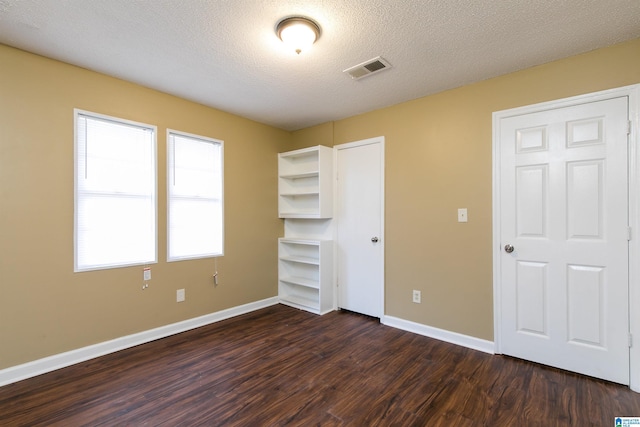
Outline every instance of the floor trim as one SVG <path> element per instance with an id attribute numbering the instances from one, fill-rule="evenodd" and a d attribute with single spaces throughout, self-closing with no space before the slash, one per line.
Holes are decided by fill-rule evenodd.
<path id="1" fill-rule="evenodd" d="M 34 361 L 0 370 L 0 386 L 6 385 L 49 372 L 104 355 L 196 328 L 278 304 L 278 298 L 274 297 L 239 306 L 145 331 L 62 353 L 40 359 Z"/>
<path id="2" fill-rule="evenodd" d="M 494 342 L 437 328 L 414 322 L 391 316 L 384 316 L 380 321 L 385 325 L 392 327 L 432 338 L 442 341 L 491 354 L 495 354 L 494 347 Z"/>

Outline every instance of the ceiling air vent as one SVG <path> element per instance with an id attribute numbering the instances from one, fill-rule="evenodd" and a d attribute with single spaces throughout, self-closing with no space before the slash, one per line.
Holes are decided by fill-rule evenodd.
<path id="1" fill-rule="evenodd" d="M 379 72 L 388 69 L 392 67 L 386 60 L 379 56 L 372 59 L 342 71 L 348 74 L 354 79 L 359 79 Z"/>

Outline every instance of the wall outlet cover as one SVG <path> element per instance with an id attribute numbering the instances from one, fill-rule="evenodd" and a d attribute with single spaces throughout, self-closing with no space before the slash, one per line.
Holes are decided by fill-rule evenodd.
<path id="1" fill-rule="evenodd" d="M 421 303 L 421 291 L 417 290 L 413 290 L 413 299 L 412 299 L 414 303 Z"/>

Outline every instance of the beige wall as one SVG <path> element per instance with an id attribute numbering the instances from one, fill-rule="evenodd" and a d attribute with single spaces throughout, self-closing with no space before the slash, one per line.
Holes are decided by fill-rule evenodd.
<path id="1" fill-rule="evenodd" d="M 385 314 L 488 340 L 493 340 L 492 240 L 492 112 L 505 109 L 627 85 L 640 83 L 640 39 L 514 73 L 350 118 L 293 133 L 293 145 L 297 148 L 320 143 L 330 146 L 382 135 L 386 140 L 386 209 L 385 227 L 386 237 Z M 457 208 L 468 207 L 469 223 L 457 223 Z M 422 290 L 422 304 L 411 303 L 412 289 Z"/>
<path id="2" fill-rule="evenodd" d="M 277 218 L 277 153 L 288 149 L 291 137 L 289 133 L 120 80 L 0 45 L 0 369 L 96 343 L 274 296 L 277 292 L 277 238 L 283 234 L 282 221 Z M 158 129 L 158 263 L 152 266 L 152 278 L 148 290 L 142 291 L 143 266 L 73 274 L 73 108 L 156 125 Z M 225 256 L 219 259 L 220 285 L 214 288 L 211 277 L 214 267 L 212 259 L 166 263 L 166 132 L 168 128 L 224 140 L 225 160 Z M 175 303 L 177 288 L 186 288 L 186 302 Z"/>
<path id="3" fill-rule="evenodd" d="M 381 135 L 386 137 L 386 314 L 488 340 L 493 337 L 491 232 L 491 115 L 493 111 L 640 82 L 640 40 L 629 42 L 339 121 L 289 133 L 126 82 L 0 45 L 0 369 L 32 360 L 277 295 L 276 238 L 282 235 L 282 221 L 277 218 L 276 152 L 320 144 L 330 146 Z M 78 108 L 158 126 L 159 263 L 152 266 L 153 277 L 148 290 L 142 291 L 142 266 L 73 274 L 73 108 Z M 225 256 L 219 260 L 220 285 L 214 288 L 210 278 L 213 268 L 212 259 L 166 263 L 165 131 L 166 127 L 225 140 Z M 469 208 L 469 223 L 456 223 L 458 207 Z M 422 305 L 411 303 L 411 289 L 422 290 Z M 177 288 L 186 288 L 187 302 L 175 303 Z"/>

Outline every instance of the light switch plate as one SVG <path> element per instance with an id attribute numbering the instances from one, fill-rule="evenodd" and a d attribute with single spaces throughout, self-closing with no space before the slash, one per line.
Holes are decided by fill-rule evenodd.
<path id="1" fill-rule="evenodd" d="M 467 209 L 465 208 L 459 208 L 458 211 L 458 222 L 467 222 L 468 220 Z"/>

